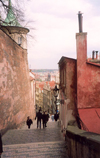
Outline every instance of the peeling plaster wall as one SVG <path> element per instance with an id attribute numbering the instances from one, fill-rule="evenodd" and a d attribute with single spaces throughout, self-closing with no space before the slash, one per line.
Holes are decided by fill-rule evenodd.
<path id="1" fill-rule="evenodd" d="M 77 84 L 78 82 L 77 86 L 78 106 L 78 108 L 85 108 L 96 107 L 100 107 L 100 65 L 97 66 L 89 64 L 86 62 L 87 56 L 87 37 L 86 33 L 81 33 L 83 34 L 77 34 Z"/>
<path id="2" fill-rule="evenodd" d="M 32 97 L 31 93 L 31 89 L 29 76 L 29 72 L 27 58 L 27 51 L 18 46 L 16 43 L 3 32 L 0 29 L 0 130 L 1 128 L 4 133 L 7 129 L 19 127 L 18 126 L 23 122 L 27 120 L 26 119 L 28 115 L 32 118 L 34 117 L 34 110 Z"/>
<path id="3" fill-rule="evenodd" d="M 68 109 L 71 110 L 69 109 L 74 110 L 75 110 L 76 106 L 75 105 L 77 90 L 77 78 L 76 71 L 77 73 L 76 66 L 76 60 L 71 59 L 67 59 L 66 62 L 67 63 L 66 68 L 67 72 L 66 70 L 66 93 L 67 99 L 70 99 L 70 101 L 68 105 Z"/>

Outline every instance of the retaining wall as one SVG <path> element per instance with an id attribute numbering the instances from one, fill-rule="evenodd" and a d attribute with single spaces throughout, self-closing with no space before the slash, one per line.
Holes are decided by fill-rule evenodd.
<path id="1" fill-rule="evenodd" d="M 1 129 L 3 134 L 4 133 L 9 129 L 16 128 L 20 126 L 20 124 L 21 124 L 26 121 L 28 115 L 29 116 L 32 118 L 35 117 L 34 114 L 34 106 L 31 92 L 31 88 L 29 75 L 29 71 L 27 57 L 27 50 L 23 49 L 18 45 L 8 36 L 2 31 L 0 29 L 0 131 Z"/>
<path id="2" fill-rule="evenodd" d="M 77 128 L 79 127 L 73 126 L 68 126 L 66 133 L 65 139 L 67 144 L 67 147 L 69 158 L 100 158 L 100 135 L 98 134 L 93 133 L 84 131 L 79 129 Z"/>

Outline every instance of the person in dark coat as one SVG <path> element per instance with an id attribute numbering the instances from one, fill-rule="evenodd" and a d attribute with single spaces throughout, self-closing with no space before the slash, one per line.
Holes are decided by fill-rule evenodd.
<path id="1" fill-rule="evenodd" d="M 56 113 L 54 116 L 55 121 L 57 121 L 59 117 L 59 114 Z"/>
<path id="2" fill-rule="evenodd" d="M 0 135 L 0 158 L 1 158 L 1 155 L 3 151 L 2 143 L 1 132 Z"/>
<path id="3" fill-rule="evenodd" d="M 42 116 L 43 124 L 43 128 L 47 127 L 46 126 L 46 116 L 45 111 Z"/>
<path id="4" fill-rule="evenodd" d="M 29 129 L 30 129 L 31 124 L 33 124 L 33 122 L 28 115 L 26 123 Z"/>
<path id="5" fill-rule="evenodd" d="M 37 118 L 37 129 L 39 126 L 40 123 L 40 128 L 41 130 L 41 125 L 42 113 L 41 114 L 40 109 L 36 116 Z"/>
<path id="6" fill-rule="evenodd" d="M 46 117 L 46 122 L 48 122 L 49 118 L 49 114 L 47 112 Z"/>

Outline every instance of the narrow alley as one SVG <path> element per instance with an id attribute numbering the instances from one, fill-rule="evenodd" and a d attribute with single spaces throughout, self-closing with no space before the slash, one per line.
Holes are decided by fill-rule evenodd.
<path id="1" fill-rule="evenodd" d="M 43 128 L 39 129 L 36 128 L 36 121 L 34 121 L 32 126 L 31 127 L 29 130 L 25 124 L 21 129 L 14 130 L 10 130 L 4 135 L 2 139 L 3 141 L 3 147 L 4 151 L 2 155 L 2 158 L 26 158 L 30 157 L 33 158 L 49 158 L 53 157 L 60 158 L 68 158 L 67 154 L 67 150 L 66 143 L 63 136 L 62 135 L 59 123 L 57 122 L 53 122 L 49 121 L 46 128 L 44 130 Z"/>

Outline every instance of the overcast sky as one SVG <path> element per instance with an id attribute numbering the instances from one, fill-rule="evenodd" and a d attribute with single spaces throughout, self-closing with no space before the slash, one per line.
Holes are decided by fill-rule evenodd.
<path id="1" fill-rule="evenodd" d="M 28 0 L 25 6 L 25 12 L 26 18 L 30 21 L 34 21 L 31 26 L 35 28 L 36 29 L 30 33 L 34 35 L 34 39 L 29 42 L 28 47 L 28 57 L 29 67 L 33 69 L 54 69 L 58 68 L 58 63 L 62 56 L 64 56 L 72 58 L 76 58 L 76 43 L 75 34 L 79 32 L 78 21 L 78 13 L 80 10 L 83 14 L 83 32 L 87 32 L 87 41 L 88 41 L 87 45 L 88 57 L 90 57 L 92 50 L 100 50 L 100 1 L 98 0 L 46 0 Z"/>

